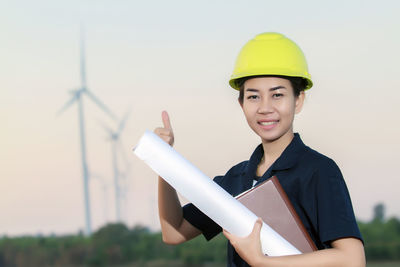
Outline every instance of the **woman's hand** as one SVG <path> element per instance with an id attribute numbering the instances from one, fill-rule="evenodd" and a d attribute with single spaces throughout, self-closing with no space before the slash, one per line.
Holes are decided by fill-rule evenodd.
<path id="1" fill-rule="evenodd" d="M 331 267 L 339 267 L 354 266 L 365 267 L 365 261 L 364 248 L 362 243 L 359 239 L 350 237 L 338 239 L 332 242 L 332 248 L 320 250 L 313 252 L 296 255 L 273 257 L 264 256 L 261 249 L 260 234 L 262 223 L 261 219 L 258 219 L 254 226 L 253 230 L 249 236 L 241 238 L 231 234 L 224 230 L 223 233 L 229 240 L 236 251 L 244 261 L 245 261 L 251 266 L 263 266 L 286 267 L 293 266 L 306 267 L 318 267 L 322 266 Z"/>
<path id="2" fill-rule="evenodd" d="M 264 256 L 261 248 L 260 233 L 262 226 L 262 219 L 258 218 L 254 226 L 252 231 L 249 236 L 245 237 L 239 237 L 234 235 L 230 233 L 223 229 L 223 233 L 230 242 L 236 251 L 242 259 L 252 266 L 256 266 L 260 262 Z"/>
<path id="3" fill-rule="evenodd" d="M 167 143 L 171 146 L 173 146 L 174 142 L 174 136 L 168 113 L 165 111 L 163 111 L 162 114 L 163 127 L 159 127 L 154 130 L 154 133 L 164 140 Z"/>

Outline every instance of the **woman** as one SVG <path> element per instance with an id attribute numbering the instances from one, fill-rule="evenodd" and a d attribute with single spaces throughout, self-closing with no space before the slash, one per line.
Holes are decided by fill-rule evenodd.
<path id="1" fill-rule="evenodd" d="M 319 250 L 315 252 L 298 255 L 278 257 L 269 257 L 262 254 L 259 236 L 262 221 L 257 221 L 251 234 L 247 237 L 237 237 L 224 230 L 224 235 L 229 239 L 228 248 L 228 266 L 365 266 L 365 259 L 361 234 L 357 226 L 349 194 L 341 173 L 334 161 L 304 145 L 299 134 L 293 132 L 293 123 L 295 115 L 301 111 L 304 101 L 306 90 L 312 87 L 312 82 L 303 53 L 293 41 L 278 33 L 264 33 L 258 35 L 244 46 L 239 54 L 230 84 L 234 89 L 239 90 L 239 101 L 249 126 L 261 138 L 261 143 L 255 150 L 249 160 L 240 163 L 231 168 L 224 176 L 218 176 L 213 180 L 231 194 L 236 195 L 267 179 L 273 175 L 277 177 L 314 242 Z M 208 241 L 223 230 L 191 203 L 182 208 L 175 190 L 159 177 L 159 213 L 164 242 L 171 244 L 178 244 L 189 240 L 202 233 Z M 163 111 L 162 116 L 164 127 L 155 129 L 155 133 L 173 146 L 174 137 L 168 114 Z"/>

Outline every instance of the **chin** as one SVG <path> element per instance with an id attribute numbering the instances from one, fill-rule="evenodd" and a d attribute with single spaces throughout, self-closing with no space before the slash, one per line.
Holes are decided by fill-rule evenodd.
<path id="1" fill-rule="evenodd" d="M 256 132 L 256 134 L 263 140 L 261 141 L 269 142 L 267 143 L 272 142 L 273 142 L 279 139 L 282 135 L 283 134 L 275 133 L 270 133 L 260 132 Z"/>
<path id="2" fill-rule="evenodd" d="M 276 141 L 287 135 L 290 131 L 285 131 L 281 129 L 274 129 L 274 130 L 270 132 L 260 131 L 255 131 L 257 135 L 261 138 L 263 142 L 271 143 Z"/>
<path id="3" fill-rule="evenodd" d="M 271 143 L 276 141 L 280 139 L 281 136 L 270 136 L 266 137 L 264 136 L 260 136 L 263 142 Z"/>

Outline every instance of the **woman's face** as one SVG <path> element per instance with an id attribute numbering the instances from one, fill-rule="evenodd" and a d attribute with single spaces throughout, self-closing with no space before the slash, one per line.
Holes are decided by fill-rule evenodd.
<path id="1" fill-rule="evenodd" d="M 244 86 L 244 97 L 241 105 L 248 123 L 255 133 L 261 137 L 263 142 L 271 143 L 284 137 L 293 136 L 293 125 L 294 115 L 301 111 L 302 105 L 304 101 L 304 92 L 302 91 L 298 97 L 295 97 L 290 81 L 282 78 L 274 77 L 255 77 L 245 81 Z"/>

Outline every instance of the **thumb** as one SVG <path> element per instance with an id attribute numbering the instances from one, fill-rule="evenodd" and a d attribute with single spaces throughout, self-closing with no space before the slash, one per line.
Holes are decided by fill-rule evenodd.
<path id="1" fill-rule="evenodd" d="M 262 218 L 258 218 L 254 225 L 251 235 L 255 234 L 258 235 L 260 234 L 263 223 L 264 222 L 260 219 Z"/>
<path id="2" fill-rule="evenodd" d="M 232 235 L 227 231 L 228 230 L 223 229 L 223 233 L 226 238 L 230 240 Z"/>
<path id="3" fill-rule="evenodd" d="M 170 130 L 172 130 L 172 127 L 170 121 L 169 116 L 167 112 L 168 111 L 163 111 L 162 114 L 162 119 L 164 127 Z"/>

